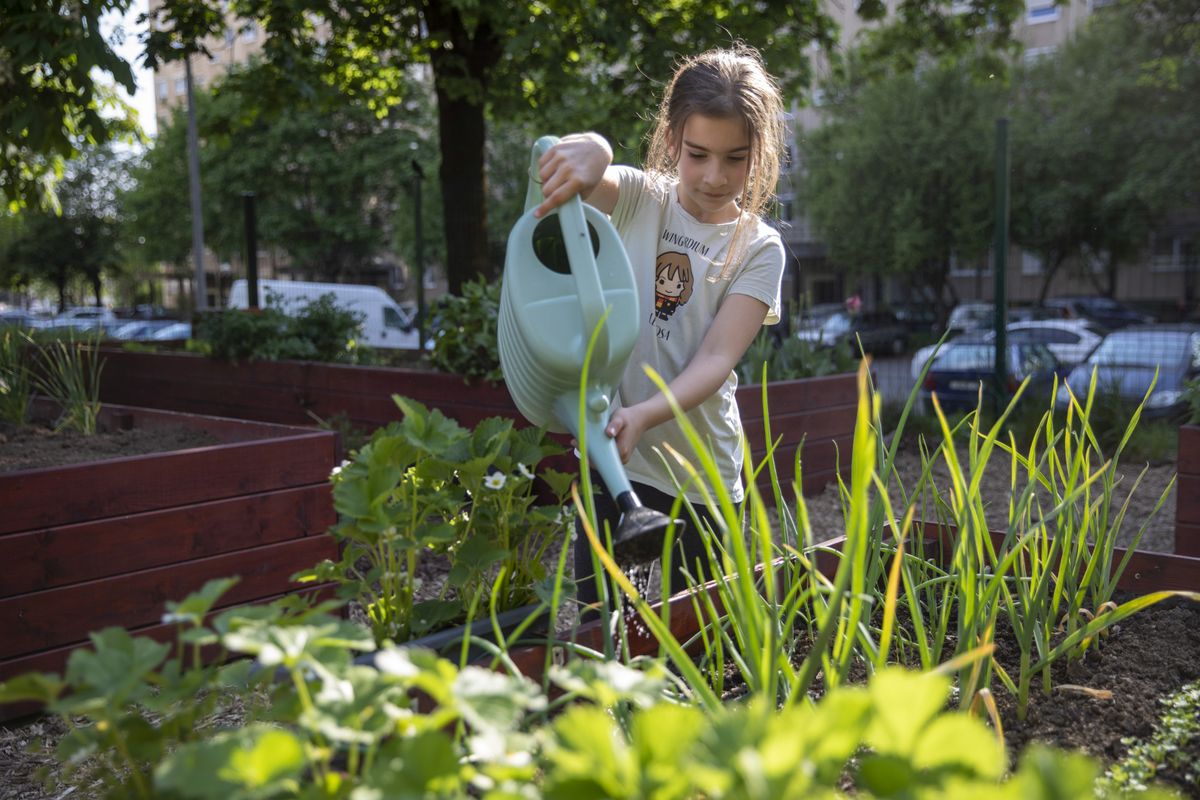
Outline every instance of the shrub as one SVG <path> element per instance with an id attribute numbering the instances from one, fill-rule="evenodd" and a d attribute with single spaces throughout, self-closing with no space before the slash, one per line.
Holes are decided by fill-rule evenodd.
<path id="1" fill-rule="evenodd" d="M 761 381 L 763 364 L 767 364 L 767 376 L 769 381 L 778 381 L 817 377 L 853 371 L 857 362 L 847 343 L 839 342 L 835 347 L 825 347 L 789 336 L 779 340 L 765 329 L 757 335 L 736 368 L 741 385 L 755 385 Z"/>
<path id="2" fill-rule="evenodd" d="M 204 315 L 197 324 L 197 337 L 206 343 L 208 353 L 215 358 L 234 362 L 243 361 L 295 359 L 347 363 L 361 363 L 369 357 L 357 341 L 363 319 L 361 314 L 338 306 L 331 293 L 304 304 L 295 316 L 290 316 L 270 305 L 256 311 L 229 309 Z"/>
<path id="3" fill-rule="evenodd" d="M 497 340 L 497 324 L 500 301 L 500 284 L 479 279 L 464 284 L 461 296 L 447 295 L 440 300 L 433 313 L 435 324 L 435 339 L 430 361 L 434 368 L 469 379 L 490 381 L 496 383 L 502 381 Z"/>

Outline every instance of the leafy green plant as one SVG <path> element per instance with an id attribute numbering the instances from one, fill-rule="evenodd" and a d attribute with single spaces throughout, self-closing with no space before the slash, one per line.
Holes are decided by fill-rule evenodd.
<path id="1" fill-rule="evenodd" d="M 40 347 L 38 366 L 34 379 L 37 388 L 58 403 L 61 411 L 55 427 L 75 429 L 86 435 L 96 433 L 101 402 L 99 398 L 100 376 L 105 361 L 98 356 L 100 333 L 81 342 L 72 335 L 42 343 Z"/>
<path id="2" fill-rule="evenodd" d="M 1028 751 L 1014 774 L 1004 781 L 1007 759 L 1003 744 L 980 720 L 945 708 L 950 681 L 940 674 L 918 674 L 891 667 L 880 671 L 864 686 L 829 690 L 821 699 L 778 710 L 764 700 L 705 709 L 691 702 L 659 661 L 632 666 L 581 659 L 548 669 L 546 688 L 533 684 L 502 658 L 503 671 L 456 666 L 421 648 L 377 648 L 366 630 L 329 614 L 333 607 L 288 600 L 212 613 L 233 580 L 214 581 L 179 603 L 169 604 L 167 618 L 180 626 L 174 647 L 112 628 L 92 636 L 93 649 L 73 653 L 65 676 L 32 673 L 0 684 L 0 702 L 39 701 L 70 730 L 56 747 L 68 784 L 97 787 L 114 797 L 214 800 L 245 798 L 449 797 L 478 796 L 492 798 L 654 797 L 669 800 L 699 797 L 798 798 L 835 796 L 850 780 L 857 796 L 891 798 L 918 796 L 1028 798 L 1084 796 L 1098 771 L 1093 761 L 1039 747 Z M 201 662 L 202 647 L 252 660 Z M 217 713 L 242 703 L 241 717 Z"/>
<path id="3" fill-rule="evenodd" d="M 215 358 L 234 362 L 241 361 L 293 359 L 343 363 L 360 363 L 370 360 L 369 349 L 361 347 L 356 339 L 361 334 L 362 314 L 338 306 L 332 293 L 305 302 L 295 315 L 286 314 L 270 302 L 258 311 L 228 309 L 207 314 L 201 317 L 196 326 L 196 337 L 206 342 L 207 353 Z"/>
<path id="4" fill-rule="evenodd" d="M 737 366 L 736 371 L 741 385 L 753 385 L 760 381 L 764 363 L 770 380 L 780 381 L 816 377 L 853 371 L 858 361 L 845 341 L 838 342 L 834 347 L 826 347 L 790 336 L 778 340 L 768 331 L 764 329 L 755 338 Z"/>
<path id="5" fill-rule="evenodd" d="M 27 333 L 19 328 L 7 326 L 0 328 L 0 421 L 15 425 L 25 423 L 34 389 L 34 380 L 26 362 L 27 352 L 34 350 L 34 343 Z"/>
<path id="6" fill-rule="evenodd" d="M 340 562 L 325 561 L 305 577 L 340 582 L 342 596 L 357 598 L 367 613 L 377 641 L 404 641 L 466 618 L 482 599 L 501 611 L 535 602 L 546 576 L 543 562 L 547 546 L 564 536 L 569 524 L 560 507 L 572 477 L 546 469 L 540 476 L 555 497 L 550 505 L 539 505 L 534 470 L 545 457 L 562 451 L 537 428 L 515 429 L 511 420 L 489 418 L 470 430 L 410 399 L 393 396 L 404 419 L 381 429 L 332 475 L 334 505 L 341 519 L 330 531 L 344 546 Z M 420 562 L 436 553 L 450 558 L 449 578 L 433 598 L 420 601 Z"/>
<path id="7" fill-rule="evenodd" d="M 500 298 L 500 283 L 479 279 L 463 284 L 461 296 L 447 295 L 441 299 L 432 313 L 435 323 L 433 348 L 429 355 L 431 363 L 436 369 L 468 379 L 484 380 L 496 383 L 502 381 L 497 340 L 497 326 Z"/>
<path id="8" fill-rule="evenodd" d="M 1098 797 L 1107 798 L 1145 790 L 1165 771 L 1170 770 L 1192 786 L 1200 784 L 1200 759 L 1197 755 L 1197 745 L 1200 741 L 1200 682 L 1192 682 L 1169 696 L 1159 699 L 1165 710 L 1150 737 L 1140 740 L 1132 736 L 1121 741 L 1129 747 L 1127 754 L 1117 763 L 1110 767 L 1096 785 Z"/>

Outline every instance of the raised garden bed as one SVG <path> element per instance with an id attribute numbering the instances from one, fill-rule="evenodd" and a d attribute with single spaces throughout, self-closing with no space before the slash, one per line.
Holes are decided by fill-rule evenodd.
<path id="1" fill-rule="evenodd" d="M 473 427 L 487 417 L 498 416 L 522 420 L 505 387 L 467 382 L 450 374 L 401 368 L 349 366 L 316 362 L 255 362 L 231 364 L 192 354 L 135 352 L 105 347 L 100 397 L 106 402 L 142 404 L 164 409 L 294 425 L 313 425 L 316 418 L 329 420 L 342 415 L 351 425 L 369 431 L 401 417 L 390 396 L 400 394 L 437 409 L 465 427 Z M 846 473 L 855 417 L 856 387 L 853 373 L 817 378 L 775 382 L 768 385 L 771 439 L 783 437 L 775 456 L 783 487 L 791 486 L 795 448 L 803 441 L 803 491 L 806 495 L 818 493 L 837 475 L 837 452 L 843 453 L 841 469 Z M 738 389 L 738 401 L 753 457 L 758 461 L 766 451 L 760 386 L 745 386 Z M 553 466 L 566 472 L 574 467 L 569 456 Z M 770 482 L 768 474 L 761 478 L 764 489 Z"/>
<path id="2" fill-rule="evenodd" d="M 1196 557 L 1200 557 L 1200 426 L 1186 425 L 1180 427 L 1178 438 L 1175 549 L 1176 554 Z"/>
<path id="3" fill-rule="evenodd" d="M 336 437 L 332 432 L 108 404 L 101 411 L 101 424 L 114 428 L 167 428 L 200 430 L 212 437 L 214 444 L 180 450 L 0 473 L 0 565 L 0 681 L 30 670 L 61 671 L 71 651 L 87 641 L 88 633 L 112 625 L 164 640 L 174 635 L 174 626 L 160 622 L 165 601 L 180 599 L 213 578 L 240 576 L 240 582 L 224 599 L 226 606 L 261 601 L 295 590 L 289 576 L 325 558 L 336 558 L 336 543 L 324 533 L 335 520 L 327 478 L 338 457 Z M 0 706 L 0 719 L 21 711 Z"/>

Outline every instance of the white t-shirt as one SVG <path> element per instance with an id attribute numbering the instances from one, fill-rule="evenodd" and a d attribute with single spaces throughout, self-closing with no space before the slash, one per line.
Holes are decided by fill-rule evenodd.
<path id="1" fill-rule="evenodd" d="M 719 277 L 736 222 L 710 224 L 697 221 L 677 200 L 677 181 L 654 178 L 632 167 L 618 167 L 619 196 L 610 219 L 620 234 L 632 265 L 639 294 L 641 330 L 620 384 L 618 402 L 630 406 L 659 393 L 659 388 L 643 371 L 647 364 L 668 384 L 682 372 L 695 355 L 724 298 L 730 293 L 747 295 L 763 302 L 769 309 L 764 325 L 778 323 L 784 254 L 780 235 L 759 218 L 747 219 L 749 239 L 744 258 L 727 280 Z M 732 370 L 720 389 L 688 414 L 688 419 L 714 454 L 724 483 L 735 503 L 744 498 L 741 476 L 743 458 L 742 431 L 735 395 L 738 379 Z M 664 456 L 681 483 L 688 474 L 679 468 L 663 444 L 668 444 L 704 473 L 677 421 L 671 420 L 645 432 L 625 469 L 630 478 L 674 495 L 678 490 L 663 465 Z M 695 502 L 705 502 L 702 492 L 690 486 L 685 494 Z"/>

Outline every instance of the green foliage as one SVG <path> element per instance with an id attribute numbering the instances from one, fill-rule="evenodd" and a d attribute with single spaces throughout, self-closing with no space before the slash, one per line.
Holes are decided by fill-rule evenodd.
<path id="1" fill-rule="evenodd" d="M 500 283 L 477 279 L 464 284 L 461 295 L 445 295 L 431 313 L 434 320 L 434 344 L 429 361 L 436 369 L 471 380 L 486 380 L 495 383 L 502 381 L 497 340 L 497 324 L 500 300 Z"/>
<path id="2" fill-rule="evenodd" d="M 434 164 L 437 156 L 421 135 L 421 127 L 433 124 L 427 100 L 413 87 L 408 113 L 417 125 L 398 126 L 379 119 L 361 103 L 354 103 L 320 80 L 314 62 L 299 62 L 284 68 L 257 62 L 227 73 L 210 91 L 197 90 L 197 127 L 203 142 L 200 163 L 207 245 L 225 258 L 242 253 L 244 244 L 242 191 L 255 192 L 260 247 L 275 247 L 289 254 L 294 265 L 317 277 L 342 280 L 375 266 L 373 260 L 411 244 L 410 160 Z M 187 219 L 186 118 L 181 110 L 163 128 L 135 172 L 136 184 L 124 198 L 155 257 L 176 262 L 186 259 L 190 246 L 189 230 L 178 221 Z M 427 221 L 437 194 L 427 191 Z M 436 257 L 439 248 L 428 246 L 424 255 Z"/>
<path id="3" fill-rule="evenodd" d="M 35 346 L 28 333 L 15 327 L 7 326 L 0 326 L 0 422 L 18 425 L 25 423 L 34 388 L 34 379 L 26 362 L 28 353 Z"/>
<path id="4" fill-rule="evenodd" d="M 1194 786 L 1200 781 L 1200 759 L 1197 755 L 1197 745 L 1200 741 L 1200 683 L 1194 681 L 1167 697 L 1159 699 L 1166 710 L 1149 737 L 1140 740 L 1130 736 L 1121 741 L 1130 748 L 1120 761 L 1109 768 L 1097 784 L 1097 796 L 1102 798 L 1119 797 L 1143 791 L 1163 772 L 1169 771 L 1180 777 L 1182 783 Z"/>
<path id="5" fill-rule="evenodd" d="M 98 352 L 101 337 L 99 333 L 83 341 L 77 341 L 72 331 L 67 336 L 42 343 L 38 355 L 38 367 L 34 375 L 34 382 L 38 389 L 60 405 L 60 415 L 56 423 L 58 429 L 76 429 L 87 436 L 96 433 L 100 407 L 100 376 L 104 363 Z"/>
<path id="6" fill-rule="evenodd" d="M 109 78 L 133 94 L 135 87 L 133 72 L 100 34 L 102 17 L 114 12 L 125 12 L 131 0 L 105 0 L 71 5 L 68 14 L 59 3 L 48 0 L 17 0 L 6 4 L 0 35 L 0 53 L 4 53 L 4 102 L 0 107 L 0 197 L 12 212 L 24 207 L 55 207 L 54 184 L 62 175 L 65 162 L 77 156 L 84 142 L 102 143 L 118 138 L 130 139 L 136 127 L 136 113 L 118 98 Z"/>
<path id="7" fill-rule="evenodd" d="M 21 224 L 5 254 L 12 286 L 50 285 L 57 291 L 60 310 L 69 305 L 70 290 L 76 283 L 85 282 L 97 304 L 101 302 L 102 276 L 112 277 L 118 274 L 123 255 L 120 236 L 121 224 L 118 196 L 126 171 L 125 159 L 108 147 L 86 147 L 65 165 L 63 178 L 55 189 L 59 207 L 53 210 L 31 208 L 21 214 Z"/>
<path id="8" fill-rule="evenodd" d="M 840 341 L 833 347 L 825 347 L 790 336 L 778 340 L 766 329 L 757 335 L 736 367 L 740 385 L 755 385 L 761 383 L 763 364 L 767 364 L 767 381 L 782 381 L 825 376 L 853 371 L 858 360 L 853 357 L 848 343 Z"/>
<path id="9" fill-rule="evenodd" d="M 207 314 L 199 320 L 195 336 L 209 344 L 208 353 L 215 358 L 232 362 L 262 360 L 306 360 L 341 363 L 359 363 L 369 358 L 366 350 L 358 345 L 357 338 L 361 332 L 362 314 L 340 307 L 331 293 L 312 300 L 306 301 L 295 315 L 290 315 L 269 304 L 258 311 L 228 309 Z"/>
<path id="10" fill-rule="evenodd" d="M 919 796 L 1021 798 L 1084 796 L 1097 769 L 1088 759 L 1039 748 L 1029 751 L 1010 780 L 1000 782 L 1007 762 L 1003 745 L 978 718 L 945 709 L 949 680 L 888 667 L 865 686 L 830 690 L 818 701 L 778 711 L 761 700 L 703 711 L 679 695 L 661 663 L 633 667 L 581 659 L 547 670 L 548 684 L 540 688 L 523 677 L 471 666 L 460 668 L 421 649 L 389 648 L 374 653 L 373 666 L 358 664 L 350 655 L 376 649 L 361 629 L 316 607 L 289 600 L 209 614 L 236 581 L 220 580 L 168 608 L 168 619 L 180 625 L 175 647 L 112 628 L 92 635 L 92 649 L 73 652 L 66 675 L 25 674 L 0 685 L 0 702 L 41 701 L 69 727 L 57 750 L 67 783 L 93 786 L 114 797 L 213 800 L 240 798 L 434 797 L 637 798 L 745 797 L 764 800 L 836 796 L 850 778 L 858 796 L 896 798 Z M 205 644 L 256 660 L 204 666 L 198 655 Z M 238 728 L 210 725 L 240 698 L 248 699 Z M 552 718 L 551 692 L 573 705 Z"/>
<path id="11" fill-rule="evenodd" d="M 1168 33 L 1149 23 L 1156 15 L 1131 3 L 1092 17 L 1079 33 L 1052 54 L 1035 62 L 1019 72 L 1013 109 L 1013 187 L 1012 230 L 1017 243 L 1043 258 L 1043 297 L 1059 269 L 1075 263 L 1077 275 L 1091 280 L 1100 293 L 1112 296 L 1120 268 L 1140 258 L 1149 237 L 1173 207 L 1190 202 L 1186 175 L 1200 175 L 1200 155 L 1192 144 L 1196 102 L 1180 87 L 1154 86 L 1146 80 L 1144 63 L 1161 53 Z M 1200 76 L 1194 64 L 1188 69 L 1190 86 L 1200 86 Z M 1148 128 L 1157 131 L 1153 138 L 1143 135 Z"/>
<path id="12" fill-rule="evenodd" d="M 571 477 L 548 469 L 540 477 L 549 484 L 556 500 L 548 505 L 537 505 L 535 465 L 562 450 L 536 428 L 514 429 L 512 421 L 491 417 L 470 430 L 412 400 L 393 396 L 405 418 L 375 432 L 370 441 L 332 474 L 334 505 L 340 520 L 329 532 L 343 545 L 341 561 L 326 561 L 309 574 L 309 579 L 339 581 L 342 596 L 357 598 L 369 616 L 376 640 L 403 642 L 463 620 L 481 603 L 501 611 L 536 602 L 546 576 L 543 557 L 549 545 L 564 536 L 569 524 L 561 508 Z M 451 563 L 448 578 L 435 598 L 419 600 L 421 561 L 437 553 L 448 557 Z"/>
<path id="13" fill-rule="evenodd" d="M 994 123 L 1003 98 L 995 83 L 979 83 L 960 65 L 933 65 L 917 73 L 897 74 L 866 85 L 846 89 L 843 101 L 829 109 L 829 121 L 804 142 L 807 177 L 801 193 L 830 249 L 830 261 L 860 277 L 866 275 L 900 276 L 932 297 L 943 298 L 952 257 L 965 264 L 986 254 L 992 228 Z"/>

